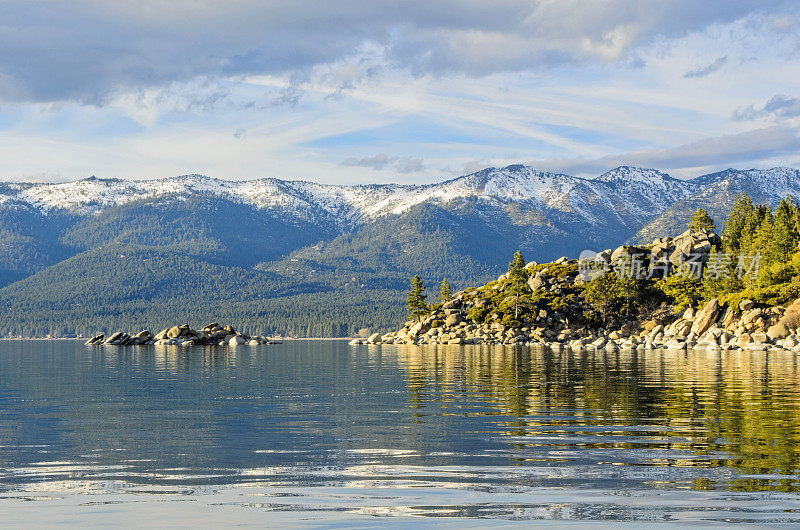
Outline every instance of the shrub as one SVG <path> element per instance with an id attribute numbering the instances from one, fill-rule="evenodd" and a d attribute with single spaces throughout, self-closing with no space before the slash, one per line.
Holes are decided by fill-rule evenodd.
<path id="1" fill-rule="evenodd" d="M 693 305 L 701 298 L 700 282 L 693 278 L 676 274 L 657 281 L 655 286 L 674 303 L 676 311 L 680 311 L 689 306 Z"/>
<path id="2" fill-rule="evenodd" d="M 467 315 L 469 319 L 477 323 L 483 323 L 490 311 L 488 304 L 482 307 L 475 306 L 470 309 L 469 310 Z"/>

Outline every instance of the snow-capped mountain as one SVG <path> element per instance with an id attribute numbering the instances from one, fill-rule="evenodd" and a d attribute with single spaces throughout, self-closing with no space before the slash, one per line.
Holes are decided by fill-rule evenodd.
<path id="1" fill-rule="evenodd" d="M 645 225 L 634 239 L 645 242 L 649 242 L 665 233 L 673 233 L 686 226 L 697 208 L 704 208 L 714 218 L 720 231 L 724 230 L 724 223 L 734 204 L 738 195 L 744 193 L 750 196 L 756 203 L 777 206 L 781 199 L 792 195 L 796 200 L 800 198 L 800 171 L 784 166 L 763 170 L 758 169 L 742 170 L 730 169 L 701 176 L 687 182 L 688 185 L 696 187 L 694 193 L 680 200 L 676 201 Z"/>
<path id="2" fill-rule="evenodd" d="M 546 172 L 522 165 L 488 169 L 436 184 L 340 186 L 274 179 L 227 181 L 196 175 L 137 181 L 92 178 L 59 184 L 0 183 L 0 334 L 58 334 L 93 331 L 97 321 L 125 323 L 128 328 L 162 320 L 165 314 L 194 314 L 198 319 L 217 318 L 227 311 L 246 322 L 266 318 L 331 321 L 339 318 L 348 303 L 350 318 L 373 326 L 377 308 L 394 308 L 399 315 L 408 279 L 415 274 L 437 284 L 444 277 L 459 287 L 482 284 L 504 271 L 513 253 L 520 249 L 528 260 L 544 261 L 590 249 L 603 250 L 637 238 L 647 240 L 683 231 L 697 207 L 707 208 L 721 229 L 738 193 L 746 192 L 757 202 L 775 204 L 787 194 L 800 198 L 800 172 L 794 169 L 728 170 L 685 181 L 655 170 L 622 166 L 591 179 Z M 72 327 L 63 327 L 62 318 L 72 319 Z"/>
<path id="3" fill-rule="evenodd" d="M 622 166 L 593 180 L 539 171 L 528 166 L 516 165 L 503 168 L 492 168 L 441 183 L 426 185 L 373 185 L 351 186 L 324 185 L 310 182 L 281 180 L 272 178 L 244 181 L 227 181 L 199 175 L 188 175 L 163 179 L 133 181 L 129 180 L 89 178 L 73 182 L 50 184 L 8 183 L 0 187 L 0 203 L 15 201 L 28 204 L 42 211 L 64 210 L 82 214 L 95 213 L 107 207 L 177 195 L 208 195 L 237 201 L 260 208 L 277 208 L 310 220 L 321 212 L 336 218 L 344 225 L 358 224 L 383 216 L 400 214 L 425 201 L 443 205 L 466 197 L 494 203 L 524 202 L 531 206 L 574 213 L 589 221 L 597 221 L 597 207 L 624 211 L 636 217 L 648 217 L 696 191 L 698 185 L 677 180 L 657 171 Z"/>

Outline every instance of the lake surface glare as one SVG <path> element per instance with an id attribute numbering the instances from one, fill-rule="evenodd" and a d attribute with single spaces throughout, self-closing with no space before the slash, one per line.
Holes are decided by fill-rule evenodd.
<path id="1" fill-rule="evenodd" d="M 800 520 L 800 362 L 788 352 L 688 352 L 554 353 L 539 349 L 490 346 L 351 346 L 341 341 L 291 341 L 281 345 L 231 348 L 89 347 L 74 341 L 1 341 L 0 346 L 0 526 L 79 525 L 83 526 L 260 525 L 363 527 L 379 525 L 467 526 L 593 523 L 616 526 L 749 524 L 753 526 L 796 526 Z"/>

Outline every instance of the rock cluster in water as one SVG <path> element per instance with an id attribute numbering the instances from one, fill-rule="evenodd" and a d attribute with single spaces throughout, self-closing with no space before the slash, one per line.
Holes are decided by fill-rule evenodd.
<path id="1" fill-rule="evenodd" d="M 615 330 L 595 330 L 584 328 L 571 329 L 568 320 L 557 314 L 539 315 L 543 322 L 541 326 L 514 328 L 499 323 L 477 324 L 464 318 L 465 311 L 470 305 L 457 296 L 442 309 L 419 321 L 409 322 L 399 331 L 382 335 L 375 333 L 367 339 L 355 339 L 352 344 L 493 344 L 541 346 L 579 350 L 588 349 L 612 351 L 622 350 L 651 349 L 762 350 L 771 349 L 800 351 L 800 329 L 788 325 L 784 317 L 787 310 L 781 307 L 757 308 L 751 300 L 742 301 L 737 311 L 729 307 L 722 307 L 716 299 L 709 301 L 698 311 L 688 308 L 670 323 L 660 325 L 656 319 L 646 320 L 638 330 L 625 325 Z M 446 324 L 439 326 L 431 325 L 443 319 Z"/>
<path id="2" fill-rule="evenodd" d="M 264 337 L 253 336 L 238 332 L 230 325 L 223 327 L 215 322 L 199 330 L 194 330 L 186 324 L 165 329 L 154 336 L 149 330 L 144 330 L 134 335 L 123 332 L 116 332 L 107 337 L 102 334 L 94 337 L 86 341 L 85 345 L 112 345 L 116 346 L 139 345 L 178 345 L 182 346 L 201 345 L 227 345 L 231 346 L 268 344 L 275 343 Z"/>
<path id="3" fill-rule="evenodd" d="M 655 308 L 649 313 L 623 322 L 614 329 L 597 329 L 583 317 L 591 310 L 581 294 L 587 280 L 578 270 L 578 261 L 564 257 L 552 263 L 540 265 L 529 263 L 526 268 L 533 268 L 527 282 L 535 295 L 547 296 L 560 302 L 558 310 L 539 310 L 525 317 L 526 323 L 518 327 L 505 325 L 491 314 L 481 320 L 473 318 L 476 311 L 491 304 L 491 299 L 502 299 L 508 286 L 504 275 L 484 286 L 463 291 L 418 320 L 408 321 L 400 330 L 381 335 L 376 333 L 365 339 L 354 339 L 351 344 L 475 344 L 540 345 L 558 349 L 589 349 L 614 351 L 622 349 L 696 349 L 719 350 L 739 349 L 754 350 L 778 349 L 800 351 L 800 299 L 787 309 L 782 307 L 759 307 L 751 300 L 744 300 L 735 307 L 724 306 L 715 298 L 696 310 L 690 307 L 676 314 L 675 308 L 665 303 Z M 640 247 L 625 246 L 599 253 L 595 258 L 605 262 L 609 271 L 616 271 L 617 267 L 629 266 L 631 255 L 644 255 L 646 264 L 654 261 L 667 262 L 676 267 L 691 259 L 703 261 L 720 242 L 719 236 L 711 231 L 688 231 L 675 238 L 659 238 L 651 245 Z"/>

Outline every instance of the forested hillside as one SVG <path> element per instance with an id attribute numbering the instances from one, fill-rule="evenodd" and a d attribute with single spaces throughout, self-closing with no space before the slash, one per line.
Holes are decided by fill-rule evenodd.
<path id="1" fill-rule="evenodd" d="M 458 289 L 482 284 L 504 272 L 509 255 L 520 249 L 528 260 L 548 261 L 563 255 L 575 257 L 584 249 L 601 250 L 667 228 L 682 218 L 685 209 L 708 206 L 715 217 L 725 219 L 735 203 L 737 190 L 746 189 L 759 201 L 777 206 L 779 192 L 800 193 L 800 177 L 797 170 L 727 171 L 684 182 L 655 171 L 622 166 L 593 180 L 546 173 L 522 165 L 488 169 L 439 184 L 420 186 L 389 185 L 341 187 L 269 179 L 245 182 L 228 182 L 197 176 L 137 182 L 96 179 L 54 185 L 2 184 L 0 192 L 0 336 L 83 335 L 115 329 L 158 328 L 163 321 L 184 321 L 194 326 L 221 319 L 258 334 L 288 334 L 301 336 L 350 335 L 363 328 L 383 331 L 396 328 L 404 319 L 403 301 L 410 277 L 419 273 L 428 285 L 439 285 L 445 277 Z"/>

